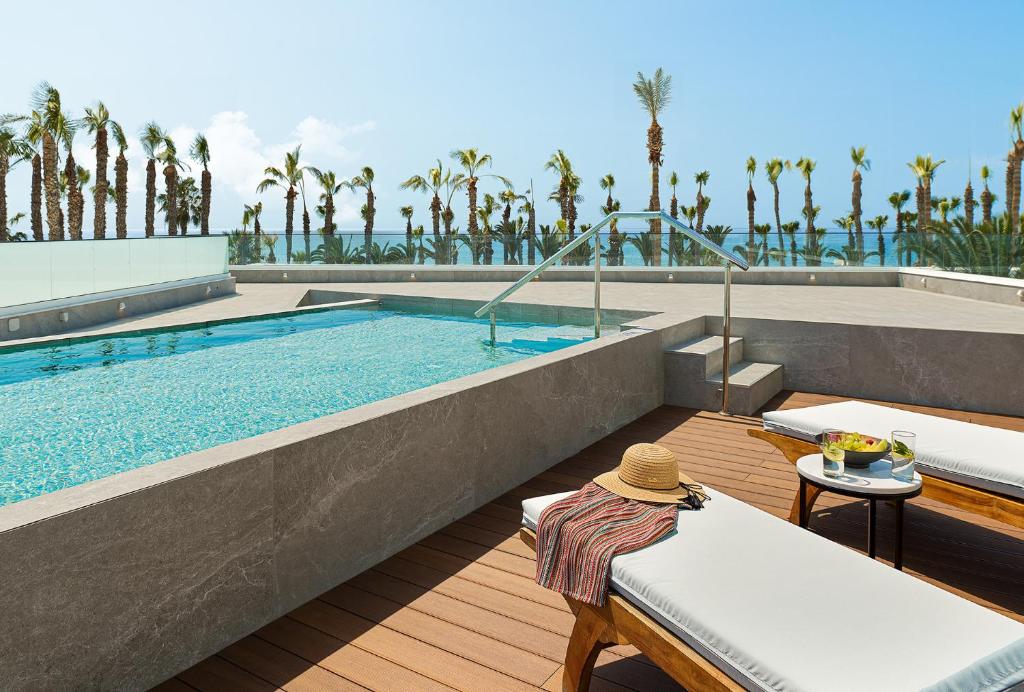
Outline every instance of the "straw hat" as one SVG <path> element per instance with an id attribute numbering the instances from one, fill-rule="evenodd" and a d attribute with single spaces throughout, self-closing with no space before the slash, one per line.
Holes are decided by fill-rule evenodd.
<path id="1" fill-rule="evenodd" d="M 676 459 L 672 452 L 656 444 L 640 443 L 631 446 L 626 450 L 617 469 L 600 475 L 594 478 L 594 482 L 604 488 L 622 497 L 648 502 L 672 504 L 679 504 L 688 498 L 692 492 L 696 492 L 702 501 L 707 496 L 692 479 L 679 471 Z"/>

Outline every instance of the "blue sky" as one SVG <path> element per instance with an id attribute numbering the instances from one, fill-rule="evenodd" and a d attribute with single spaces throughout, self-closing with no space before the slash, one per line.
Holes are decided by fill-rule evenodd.
<path id="1" fill-rule="evenodd" d="M 566 150 L 584 181 L 581 221 L 595 220 L 603 196 L 596 182 L 607 172 L 615 173 L 624 210 L 643 208 L 650 190 L 645 145 L 647 121 L 629 86 L 639 69 L 648 74 L 661 65 L 673 76 L 674 97 L 665 114 L 665 170 L 681 174 L 680 199 L 692 205 L 694 171 L 711 170 L 709 222 L 745 228 L 745 157 L 815 158 L 814 195 L 828 221 L 849 211 L 850 145 L 866 145 L 873 167 L 864 180 L 865 216 L 888 212 L 885 196 L 914 184 L 905 162 L 925 152 L 947 160 L 934 182 L 936 195 L 962 194 L 971 157 L 975 178 L 982 162 L 994 167 L 993 191 L 1002 198 L 1002 158 L 1009 147 L 1008 110 L 1024 99 L 1024 77 L 1018 32 L 1024 18 L 1024 2 L 731 2 L 579 2 L 469 3 L 446 2 L 185 2 L 170 4 L 171 16 L 139 3 L 51 3 L 58 18 L 53 34 L 41 32 L 37 6 L 20 2 L 4 9 L 10 26 L 37 28 L 7 33 L 0 61 L 0 112 L 25 110 L 33 85 L 44 78 L 58 87 L 72 112 L 101 98 L 131 133 L 152 118 L 183 139 L 202 129 L 210 133 L 215 184 L 212 225 L 222 229 L 237 226 L 243 202 L 253 202 L 261 167 L 301 140 L 308 161 L 349 178 L 364 164 L 377 171 L 378 228 L 400 229 L 399 205 L 414 203 L 417 223 L 429 224 L 426 197 L 397 190 L 399 183 L 457 147 L 475 146 L 495 157 L 493 171 L 546 194 L 555 181 L 542 165 L 557 147 Z M 782 177 L 783 220 L 798 218 L 802 185 L 795 171 Z M 10 211 L 28 211 L 28 165 L 9 176 Z M 264 227 L 282 227 L 280 194 L 264 194 Z M 770 221 L 771 190 L 758 170 L 759 221 Z M 357 197 L 345 196 L 342 227 L 360 228 Z M 141 226 L 143 197 L 136 192 L 129 200 L 130 225 Z M 138 147 L 133 148 L 133 191 L 142 184 Z M 84 136 L 74 149 L 81 163 L 92 165 Z M 556 217 L 555 205 L 539 204 L 542 223 Z M 40 50 L 43 37 L 53 39 L 56 50 Z"/>

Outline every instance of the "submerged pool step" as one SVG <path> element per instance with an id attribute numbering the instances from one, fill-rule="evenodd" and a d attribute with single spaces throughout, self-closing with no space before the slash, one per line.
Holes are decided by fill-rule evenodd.
<path id="1" fill-rule="evenodd" d="M 525 339 L 515 338 L 505 341 L 499 340 L 496 345 L 500 347 L 543 353 L 553 352 L 567 347 L 580 344 L 590 340 L 588 337 L 548 337 L 544 339 Z"/>

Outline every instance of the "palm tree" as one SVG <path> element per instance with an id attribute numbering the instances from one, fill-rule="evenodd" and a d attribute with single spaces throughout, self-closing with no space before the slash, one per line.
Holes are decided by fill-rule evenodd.
<path id="1" fill-rule="evenodd" d="M 902 245 L 905 232 L 905 216 L 903 210 L 904 205 L 909 201 L 911 194 L 909 190 L 904 190 L 900 192 L 893 192 L 888 198 L 888 202 L 895 212 L 895 235 L 897 242 L 897 248 L 896 252 L 898 265 L 902 265 Z"/>
<path id="2" fill-rule="evenodd" d="M 1024 165 L 1024 101 L 1011 111 L 1010 124 L 1012 132 L 1017 135 L 1012 147 L 1012 186 L 1008 187 L 1006 204 L 1008 208 L 1010 233 L 1021 233 L 1019 221 L 1020 215 L 1022 165 Z"/>
<path id="3" fill-rule="evenodd" d="M 307 169 L 300 164 L 301 145 L 297 145 L 293 151 L 285 153 L 284 166 L 280 168 L 272 166 L 265 168 L 264 173 L 267 177 L 259 183 L 256 189 L 257 193 L 262 193 L 273 186 L 285 190 L 285 220 L 286 256 L 290 262 L 292 251 L 292 241 L 295 199 L 299 194 L 297 188 L 301 183 L 304 174 Z"/>
<path id="4" fill-rule="evenodd" d="M 93 192 L 94 211 L 93 220 L 93 228 L 94 238 L 99 239 L 105 238 L 106 228 L 106 206 L 109 195 L 109 183 L 107 178 L 108 148 L 108 129 L 114 125 L 107 108 L 102 102 L 98 102 L 95 108 L 86 108 L 83 123 L 88 134 L 95 136 L 94 145 L 96 160 L 95 184 Z"/>
<path id="5" fill-rule="evenodd" d="M 888 222 L 888 216 L 884 215 L 879 215 L 872 219 L 867 220 L 867 225 L 871 228 L 876 231 L 878 247 L 877 254 L 879 258 L 881 266 L 885 266 L 885 259 L 886 253 L 885 246 L 884 229 Z"/>
<path id="6" fill-rule="evenodd" d="M 202 223 L 203 203 L 202 194 L 193 177 L 189 176 L 180 181 L 177 195 L 179 211 L 178 215 L 179 223 L 179 229 L 182 235 L 187 235 L 190 222 L 194 226 L 198 226 Z"/>
<path id="7" fill-rule="evenodd" d="M 814 221 L 815 213 L 815 208 L 813 204 L 811 181 L 812 174 L 816 167 L 816 162 L 806 157 L 802 157 L 797 161 L 796 166 L 805 180 L 804 205 L 803 212 L 806 219 L 806 245 L 813 250 L 817 250 L 817 243 L 818 237 L 815 231 Z"/>
<path id="8" fill-rule="evenodd" d="M 64 176 L 67 188 L 68 212 L 67 216 L 69 237 L 73 240 L 81 240 L 84 214 L 84 198 L 82 194 L 78 172 L 78 167 L 75 162 L 72 151 L 73 138 L 75 133 L 74 129 L 69 129 L 64 138 L 67 151 L 64 170 Z"/>
<path id="9" fill-rule="evenodd" d="M 201 180 L 200 225 L 201 235 L 209 235 L 209 218 L 211 206 L 212 186 L 212 180 L 208 165 L 211 159 L 209 144 L 205 135 L 198 133 L 195 138 L 190 148 L 190 157 L 201 164 L 203 168 Z"/>
<path id="10" fill-rule="evenodd" d="M 965 225 L 968 230 L 973 230 L 974 222 L 974 215 L 975 201 L 970 176 L 969 177 L 965 188 L 964 195 Z"/>
<path id="11" fill-rule="evenodd" d="M 58 175 L 59 155 L 58 144 L 73 126 L 71 120 L 61 111 L 61 97 L 56 88 L 44 81 L 37 85 L 33 92 L 31 100 L 33 110 L 32 114 L 18 119 L 29 120 L 29 139 L 34 143 L 38 142 L 42 150 L 42 184 L 45 194 L 47 226 L 50 240 L 61 240 L 64 236 L 62 212 L 60 208 L 60 195 Z"/>
<path id="12" fill-rule="evenodd" d="M 474 242 L 474 248 L 479 243 L 485 265 L 492 265 L 493 248 L 491 242 L 491 216 L 495 213 L 497 206 L 497 202 L 493 195 L 488 193 L 484 195 L 483 204 L 477 210 L 477 214 L 482 226 L 482 232 L 478 243 L 476 238 L 470 236 L 471 242 Z"/>
<path id="13" fill-rule="evenodd" d="M 375 175 L 372 168 L 366 166 L 361 169 L 360 174 L 352 178 L 346 185 L 351 191 L 357 188 L 365 189 L 366 196 L 365 209 L 362 215 L 364 219 L 364 253 L 368 259 L 371 255 L 372 237 L 375 213 L 375 197 L 372 186 Z"/>
<path id="14" fill-rule="evenodd" d="M 410 189 L 417 192 L 427 192 L 431 194 L 431 200 L 430 207 L 433 233 L 435 240 L 440 238 L 440 220 L 442 208 L 440 192 L 445 183 L 445 178 L 440 160 L 437 161 L 438 166 L 429 169 L 426 176 L 418 175 L 413 175 L 400 185 L 400 189 Z"/>
<path id="15" fill-rule="evenodd" d="M 150 121 L 143 126 L 139 136 L 147 160 L 146 173 L 145 222 L 145 237 L 152 237 L 155 233 L 156 174 L 157 149 L 165 142 L 167 136 L 159 125 L 155 121 Z"/>
<path id="16" fill-rule="evenodd" d="M 339 180 L 334 172 L 329 170 L 325 171 L 310 167 L 310 171 L 319 184 L 322 191 L 319 198 L 322 204 L 324 221 L 323 235 L 327 238 L 334 237 L 335 225 L 333 220 L 335 211 L 334 196 L 347 186 L 347 181 Z"/>
<path id="17" fill-rule="evenodd" d="M 490 154 L 480 154 L 477 148 L 464 149 L 451 151 L 450 155 L 465 171 L 464 177 L 460 177 L 456 183 L 456 188 L 466 186 L 468 198 L 468 216 L 467 231 L 471 237 L 478 234 L 479 230 L 477 218 L 477 198 L 479 177 L 478 173 L 483 167 L 492 165 L 493 160 Z"/>
<path id="18" fill-rule="evenodd" d="M 30 158 L 32 153 L 30 146 L 23 140 L 19 138 L 14 130 L 6 126 L 0 126 L 0 243 L 9 241 L 8 230 L 6 179 L 9 171 L 18 164 Z"/>
<path id="19" fill-rule="evenodd" d="M 644 109 L 650 117 L 650 123 L 647 133 L 648 160 L 651 165 L 651 194 L 649 204 L 649 211 L 660 211 L 659 182 L 659 174 L 663 159 L 663 130 L 657 119 L 671 100 L 671 75 L 665 74 L 659 66 L 651 79 L 646 79 L 641 72 L 637 72 L 637 79 L 633 86 L 634 91 Z M 655 219 L 650 221 L 650 230 L 659 237 L 654 239 L 660 249 L 660 220 Z M 660 265 L 660 251 L 654 256 L 654 266 Z"/>
<path id="20" fill-rule="evenodd" d="M 517 193 L 513 185 L 510 182 L 506 184 L 506 189 L 499 193 L 498 198 L 504 205 L 502 213 L 502 223 L 507 225 L 511 220 L 512 206 L 518 202 L 528 200 L 525 196 Z"/>
<path id="21" fill-rule="evenodd" d="M 863 255 L 864 243 L 862 219 L 862 177 L 861 170 L 870 171 L 870 161 L 866 156 L 866 147 L 860 147 L 851 147 L 850 154 L 854 167 L 852 178 L 852 213 L 856 234 L 856 244 Z"/>
<path id="22" fill-rule="evenodd" d="M 753 253 L 749 255 L 751 257 L 750 264 L 763 261 L 764 266 L 769 266 L 771 257 L 778 254 L 769 250 L 768 237 L 772 229 L 771 224 L 755 224 L 753 231 L 760 240 L 755 248 Z M 748 252 L 750 248 L 748 243 Z"/>
<path id="23" fill-rule="evenodd" d="M 703 228 L 705 215 L 707 209 L 710 203 L 703 193 L 704 186 L 708 183 L 710 175 L 709 171 L 705 170 L 695 174 L 695 182 L 697 183 L 696 204 L 696 210 L 697 220 L 696 231 L 701 232 Z"/>
<path id="24" fill-rule="evenodd" d="M 253 226 L 253 244 L 257 262 L 261 261 L 260 252 L 260 247 L 263 243 L 260 219 L 263 207 L 262 202 L 257 202 L 252 205 L 244 205 L 243 222 L 243 227 L 247 227 L 250 222 Z"/>
<path id="25" fill-rule="evenodd" d="M 988 182 L 991 175 L 991 171 L 987 165 L 982 165 L 980 173 L 983 183 L 983 190 L 980 196 L 982 208 L 982 223 L 986 224 L 990 224 L 992 220 L 992 211 L 993 195 L 989 189 Z"/>
<path id="26" fill-rule="evenodd" d="M 400 207 L 399 212 L 402 217 L 406 219 L 406 239 L 407 247 L 411 254 L 413 233 L 412 220 L 414 210 L 412 205 L 408 205 Z"/>
<path id="27" fill-rule="evenodd" d="M 945 160 L 934 161 L 930 155 L 924 156 L 918 155 L 913 162 L 907 164 L 918 180 L 918 198 L 917 202 L 918 230 L 922 232 L 928 232 L 931 220 L 931 184 L 937 169 Z"/>
<path id="28" fill-rule="evenodd" d="M 115 177 L 114 195 L 115 201 L 115 230 L 117 238 L 122 239 L 127 238 L 127 198 L 128 176 L 128 165 L 125 153 L 128 147 L 126 135 L 120 125 L 115 122 L 112 125 L 112 133 L 119 148 L 119 153 L 114 165 Z"/>
<path id="29" fill-rule="evenodd" d="M 571 180 L 573 175 L 572 163 L 563 150 L 558 149 L 544 165 L 544 169 L 554 171 L 559 177 L 559 183 L 552 194 L 554 199 L 558 202 L 560 210 L 560 218 L 568 223 L 569 214 L 569 204 Z"/>
<path id="30" fill-rule="evenodd" d="M 788 240 L 789 250 L 792 265 L 797 266 L 799 254 L 796 239 L 796 234 L 799 229 L 800 225 L 799 221 L 792 221 L 781 225 L 781 229 Z"/>
<path id="31" fill-rule="evenodd" d="M 765 163 L 765 172 L 773 189 L 774 213 L 779 246 L 780 248 L 784 246 L 783 237 L 783 231 L 780 214 L 780 195 L 778 183 L 779 178 L 784 170 L 791 168 L 791 163 L 778 158 L 772 158 Z M 780 257 L 780 264 L 785 267 L 785 252 Z"/>
<path id="32" fill-rule="evenodd" d="M 179 160 L 175 143 L 169 136 L 165 136 L 162 149 L 158 157 L 159 161 L 164 165 L 163 171 L 165 182 L 165 217 L 168 227 L 168 235 L 177 235 L 178 223 L 177 197 L 178 181 L 177 173 L 179 169 L 184 170 L 185 166 L 183 162 Z"/>
<path id="33" fill-rule="evenodd" d="M 527 220 L 525 237 L 528 255 L 528 264 L 533 265 L 535 262 L 535 256 L 536 222 L 536 211 L 532 178 L 529 192 L 529 198 L 520 206 L 519 212 L 527 212 Z"/>
<path id="34" fill-rule="evenodd" d="M 747 259 L 749 264 L 753 264 L 755 256 L 755 210 L 756 196 L 752 185 L 753 177 L 756 172 L 757 164 L 756 160 L 753 156 L 749 156 L 746 162 L 746 171 L 748 179 L 747 202 L 748 227 Z M 765 260 L 767 265 L 767 249 L 765 252 Z"/>

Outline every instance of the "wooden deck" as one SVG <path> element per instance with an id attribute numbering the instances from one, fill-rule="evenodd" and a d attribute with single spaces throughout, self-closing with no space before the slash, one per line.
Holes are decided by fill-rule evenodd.
<path id="1" fill-rule="evenodd" d="M 624 448 L 637 441 L 657 441 L 675 451 L 688 475 L 779 517 L 787 517 L 797 486 L 795 470 L 770 445 L 748 437 L 744 430 L 760 420 L 664 406 L 385 562 L 313 600 L 160 686 L 161 690 L 342 690 L 363 688 L 401 690 L 440 689 L 559 689 L 562 661 L 573 620 L 561 597 L 533 583 L 533 556 L 517 538 L 521 498 L 578 488 L 593 476 L 616 466 Z M 1024 622 L 1024 532 L 919 497 L 906 506 L 905 568 L 908 573 Z M 601 654 L 592 690 L 657 690 L 678 688 L 634 649 L 620 645 Z M 866 552 L 866 511 L 864 503 L 825 494 L 818 500 L 810 529 L 860 552 Z M 1024 419 L 901 406 L 910 409 L 1024 431 Z M 838 401 L 838 397 L 785 392 L 766 406 L 767 410 Z M 890 507 L 879 505 L 879 553 L 888 558 L 892 544 Z"/>

